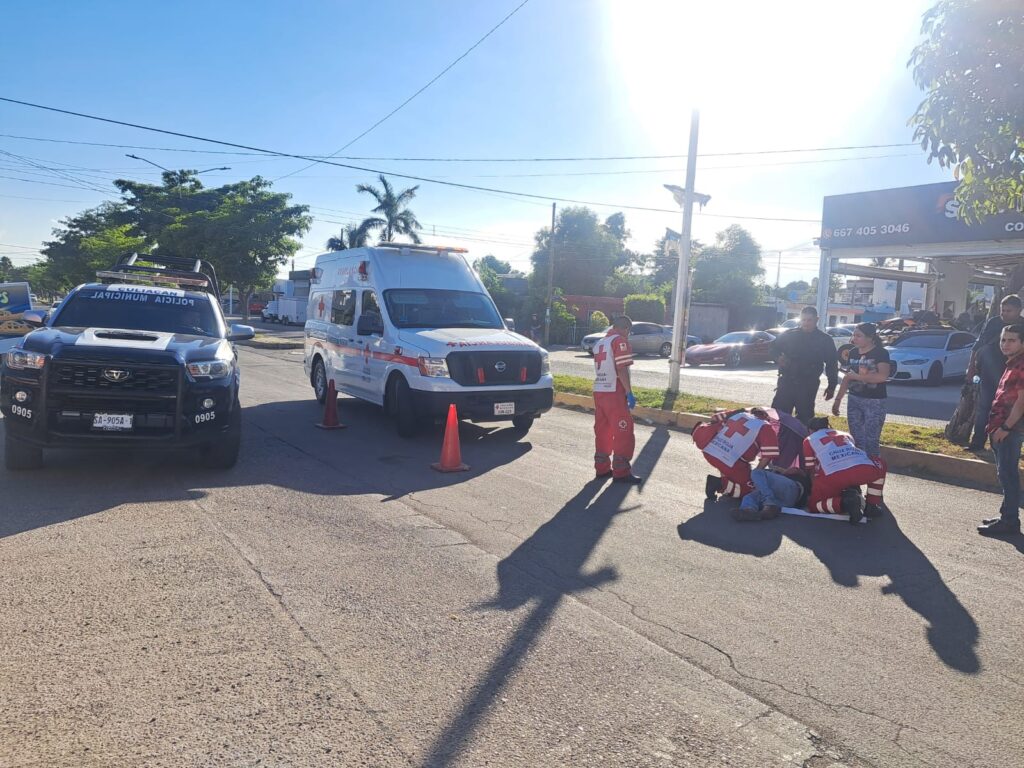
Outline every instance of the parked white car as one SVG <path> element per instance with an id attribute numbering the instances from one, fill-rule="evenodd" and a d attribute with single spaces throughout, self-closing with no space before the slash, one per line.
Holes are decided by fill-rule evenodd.
<path id="1" fill-rule="evenodd" d="M 891 358 L 896 365 L 891 381 L 925 381 L 930 385 L 937 386 L 947 379 L 965 376 L 976 337 L 972 334 L 950 329 L 932 329 L 908 332 L 887 348 Z"/>

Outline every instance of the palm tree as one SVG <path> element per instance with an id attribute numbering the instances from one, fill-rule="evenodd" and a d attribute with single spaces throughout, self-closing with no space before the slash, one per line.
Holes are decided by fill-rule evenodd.
<path id="1" fill-rule="evenodd" d="M 406 235 L 416 244 L 422 242 L 415 231 L 422 228 L 414 213 L 406 206 L 414 197 L 419 185 L 401 191 L 396 195 L 391 185 L 384 174 L 380 174 L 379 179 L 382 185 L 382 190 L 367 184 L 357 184 L 357 191 L 367 193 L 374 197 L 378 204 L 371 212 L 380 216 L 366 218 L 359 226 L 367 231 L 381 229 L 383 242 L 392 242 L 396 236 Z"/>
<path id="2" fill-rule="evenodd" d="M 365 227 L 365 222 L 359 226 L 348 224 L 340 231 L 338 236 L 329 238 L 325 247 L 331 251 L 338 251 L 366 246 L 369 236 L 369 232 Z"/>

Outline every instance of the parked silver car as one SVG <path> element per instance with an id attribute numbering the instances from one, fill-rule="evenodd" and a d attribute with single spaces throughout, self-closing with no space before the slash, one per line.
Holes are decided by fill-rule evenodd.
<path id="1" fill-rule="evenodd" d="M 632 327 L 629 340 L 635 354 L 656 354 L 666 358 L 671 355 L 672 327 L 646 322 L 635 322 Z M 601 332 L 587 335 L 581 341 L 582 350 L 593 356 L 593 347 L 609 330 L 610 326 Z M 696 336 L 688 335 L 686 346 L 694 344 L 700 344 L 701 340 Z"/>

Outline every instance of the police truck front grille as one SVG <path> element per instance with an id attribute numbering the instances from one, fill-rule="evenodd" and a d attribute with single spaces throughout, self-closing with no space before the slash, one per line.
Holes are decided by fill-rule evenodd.
<path id="1" fill-rule="evenodd" d="M 541 374 L 541 354 L 534 350 L 516 350 L 512 351 L 455 351 L 448 354 L 447 361 L 449 372 L 452 379 L 463 386 L 488 386 L 534 384 L 539 381 Z"/>
<path id="2" fill-rule="evenodd" d="M 51 383 L 58 388 L 80 391 L 99 391 L 113 393 L 119 392 L 130 393 L 152 393 L 171 394 L 177 391 L 178 368 L 166 367 L 109 364 L 77 363 L 67 363 L 57 362 L 54 367 Z"/>
<path id="3" fill-rule="evenodd" d="M 132 414 L 134 427 L 127 434 L 137 436 L 150 436 L 155 437 L 169 435 L 174 432 L 176 413 L 176 402 L 175 398 L 119 400 L 105 397 L 91 397 L 84 395 L 54 396 L 48 406 L 48 415 L 51 426 L 56 433 L 67 435 L 95 434 L 93 419 L 96 413 Z"/>

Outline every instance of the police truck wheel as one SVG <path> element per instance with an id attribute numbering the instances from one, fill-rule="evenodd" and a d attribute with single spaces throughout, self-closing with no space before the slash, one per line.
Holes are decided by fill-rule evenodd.
<path id="1" fill-rule="evenodd" d="M 233 406 L 227 430 L 217 441 L 204 446 L 201 456 L 203 465 L 211 469 L 229 469 L 236 465 L 239 454 L 241 441 L 241 407 L 236 398 Z"/>
<path id="2" fill-rule="evenodd" d="M 670 342 L 666 342 L 661 345 L 660 351 L 660 355 L 665 358 L 671 357 L 672 346 Z"/>
<path id="3" fill-rule="evenodd" d="M 13 437 L 5 431 L 5 469 L 10 470 L 28 470 L 40 468 L 43 462 L 42 449 Z"/>
<path id="4" fill-rule="evenodd" d="M 316 358 L 313 367 L 311 378 L 311 383 L 313 387 L 316 399 L 319 404 L 325 404 L 327 393 L 327 379 L 324 364 L 320 358 Z"/>
<path id="5" fill-rule="evenodd" d="M 513 417 L 512 422 L 514 431 L 521 436 L 527 434 L 532 426 L 536 418 L 534 414 L 526 414 Z"/>
<path id="6" fill-rule="evenodd" d="M 928 372 L 926 382 L 928 386 L 938 386 L 942 384 L 943 378 L 943 369 L 941 363 L 934 362 Z"/>
<path id="7" fill-rule="evenodd" d="M 412 437 L 418 432 L 419 424 L 412 398 L 411 390 L 405 378 L 400 375 L 393 378 L 388 398 L 389 410 L 395 421 L 398 434 L 403 437 Z"/>

